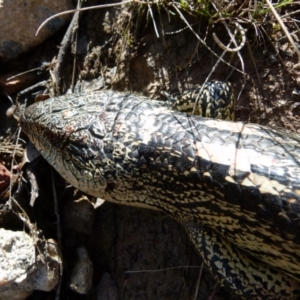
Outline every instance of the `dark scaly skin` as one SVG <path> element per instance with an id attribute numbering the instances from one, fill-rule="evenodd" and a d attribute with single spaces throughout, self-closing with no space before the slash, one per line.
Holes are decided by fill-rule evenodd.
<path id="1" fill-rule="evenodd" d="M 174 110 L 200 116 L 210 118 L 226 120 L 234 120 L 235 118 L 234 112 L 235 100 L 233 90 L 231 84 L 228 82 L 216 81 L 212 81 L 202 85 L 196 85 L 191 89 L 184 92 L 180 94 L 175 97 L 170 96 L 171 100 L 170 107 Z"/>
<path id="2" fill-rule="evenodd" d="M 171 111 L 162 102 L 149 100 L 145 98 L 111 91 L 104 91 L 87 94 L 66 96 L 51 99 L 28 107 L 21 119 L 22 128 L 45 158 L 66 180 L 79 189 L 89 194 L 111 202 L 163 210 L 185 226 L 191 239 L 216 278 L 222 283 L 248 299 L 297 299 L 300 276 L 300 156 L 299 137 L 291 132 L 250 124 L 207 119 Z"/>

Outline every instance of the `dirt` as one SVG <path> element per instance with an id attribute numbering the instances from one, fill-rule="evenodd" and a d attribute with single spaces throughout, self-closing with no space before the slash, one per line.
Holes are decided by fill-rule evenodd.
<path id="1" fill-rule="evenodd" d="M 210 299 L 236 299 L 231 293 L 218 286 L 206 268 L 201 268 L 202 262 L 182 227 L 163 213 L 105 203 L 91 212 L 92 205 L 85 205 L 86 218 L 76 215 L 70 219 L 68 216 L 74 204 L 70 187 L 66 190 L 64 181 L 56 174 L 57 191 L 62 219 L 64 270 L 61 292 L 61 299 L 184 299 Z M 154 99 L 160 98 L 163 91 L 171 93 L 181 92 L 197 84 L 204 82 L 218 59 L 205 46 L 200 43 L 179 17 L 174 14 L 174 9 L 152 6 L 158 38 L 146 5 L 131 4 L 125 8 L 110 8 L 86 12 L 80 21 L 79 40 L 81 54 L 78 61 L 78 77 L 82 80 L 91 80 L 102 76 L 103 84 L 112 89 L 146 95 Z M 233 85 L 237 99 L 236 108 L 236 120 L 286 128 L 296 132 L 300 132 L 298 86 L 300 69 L 297 56 L 284 37 L 283 33 L 269 28 L 270 41 L 262 33 L 259 37 L 251 26 L 244 25 L 247 32 L 248 44 L 243 47 L 241 53 L 246 75 L 233 70 L 221 61 L 209 80 L 229 80 Z M 55 238 L 56 228 L 50 181 L 50 167 L 43 159 L 39 158 L 36 169 L 40 194 L 33 209 L 25 205 L 32 220 L 37 223 L 47 236 Z M 84 244 L 88 251 L 94 267 L 92 287 L 88 295 L 80 295 L 68 289 L 70 275 L 76 255 L 76 248 Z M 212 37 L 213 30 L 227 44 L 223 26 L 218 24 L 213 28 L 205 19 L 185 14 L 188 21 L 214 52 L 219 55 L 223 52 L 215 43 Z M 64 32 L 60 32 L 43 46 L 27 54 L 28 62 L 23 68 L 29 68 L 31 59 L 36 65 L 39 57 L 46 57 L 48 61 L 52 61 L 54 49 Z M 240 60 L 236 54 L 226 53 L 223 59 L 241 70 Z M 54 299 L 54 293 L 35 292 L 29 299 Z M 23 183 L 21 191 L 22 198 L 29 198 L 28 186 Z M 6 128 L 13 128 L 17 124 L 12 125 L 5 123 Z M 82 226 L 73 226 L 76 222 Z M 88 46 L 90 51 L 84 52 Z M 9 70 L 8 65 L 3 70 Z"/>

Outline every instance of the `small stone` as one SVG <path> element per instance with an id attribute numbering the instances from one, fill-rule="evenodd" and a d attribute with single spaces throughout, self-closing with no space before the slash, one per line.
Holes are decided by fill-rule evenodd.
<path id="1" fill-rule="evenodd" d="M 35 248 L 35 240 L 30 236 L 24 232 L 6 230 L 0 227 L 0 299 L 6 299 L 19 300 L 24 299 L 35 290 L 50 291 L 54 288 L 58 281 L 59 277 L 59 271 L 60 257 L 57 261 L 58 257 L 54 258 L 47 252 L 48 242 L 46 242 L 46 246 L 43 250 L 43 258 L 39 255 Z M 52 244 L 52 246 L 57 248 L 56 244 Z"/>
<path id="2" fill-rule="evenodd" d="M 71 274 L 70 287 L 73 290 L 80 294 L 87 294 L 90 289 L 92 284 L 93 274 L 93 265 L 90 259 L 87 250 L 83 247 L 81 247 L 77 249 L 78 258 L 74 266 Z"/>

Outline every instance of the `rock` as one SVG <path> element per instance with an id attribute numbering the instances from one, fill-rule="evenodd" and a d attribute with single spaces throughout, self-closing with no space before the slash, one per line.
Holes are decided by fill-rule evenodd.
<path id="1" fill-rule="evenodd" d="M 55 242 L 46 242 L 44 247 L 38 251 L 35 246 L 36 244 L 36 239 L 34 239 L 24 232 L 6 230 L 0 227 L 0 299 L 7 299 L 16 300 L 25 299 L 33 290 L 51 291 L 57 283 L 59 278 L 59 269 L 60 259 L 58 255 L 57 246 Z M 44 253 L 42 257 L 40 253 Z"/>
<path id="2" fill-rule="evenodd" d="M 93 266 L 88 254 L 87 250 L 83 247 L 79 247 L 77 250 L 78 258 L 72 270 L 70 284 L 70 288 L 80 294 L 87 294 L 90 289 L 92 284 L 93 276 Z"/>
<path id="3" fill-rule="evenodd" d="M 119 292 L 115 281 L 114 281 L 109 273 L 105 273 L 102 277 L 100 283 L 98 284 L 97 291 L 97 300 L 116 300 L 120 299 L 119 294 Z"/>
<path id="4" fill-rule="evenodd" d="M 82 234 L 90 235 L 91 233 L 94 220 L 94 209 L 93 204 L 86 195 L 76 189 L 71 201 L 65 201 L 64 205 L 65 217 L 65 222 L 64 220 L 65 225 L 68 230 Z"/>
<path id="5" fill-rule="evenodd" d="M 74 7 L 71 0 L 36 0 L 34 1 L 18 0 L 12 1 L 4 1 L 0 10 L 0 59 L 5 60 L 11 59 L 16 57 L 20 54 L 39 44 L 63 26 L 67 21 L 71 19 L 72 14 L 64 15 L 56 18 L 48 22 L 41 30 L 39 34 L 35 36 L 37 30 L 41 23 L 49 17 L 59 12 L 62 12 L 66 10 L 74 9 Z"/>

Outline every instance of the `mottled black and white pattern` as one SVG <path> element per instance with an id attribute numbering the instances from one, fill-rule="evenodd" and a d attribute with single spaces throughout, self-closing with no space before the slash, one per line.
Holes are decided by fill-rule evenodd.
<path id="1" fill-rule="evenodd" d="M 116 203 L 163 210 L 185 226 L 193 242 L 216 278 L 248 299 L 297 299 L 300 274 L 300 137 L 290 132 L 256 125 L 208 119 L 171 111 L 164 102 L 148 100 L 144 97 L 110 91 L 101 91 L 87 94 L 63 96 L 35 104 L 27 108 L 21 119 L 22 128 L 45 158 L 66 180 L 79 189 L 91 195 Z"/>

